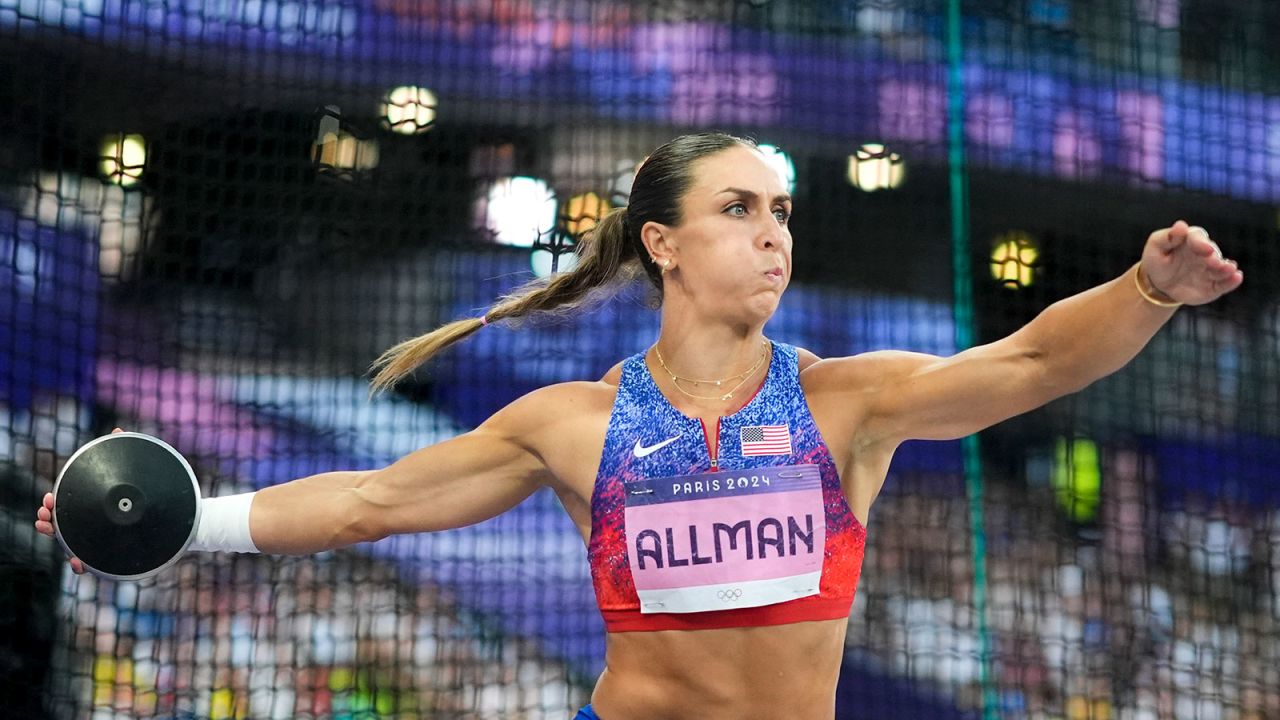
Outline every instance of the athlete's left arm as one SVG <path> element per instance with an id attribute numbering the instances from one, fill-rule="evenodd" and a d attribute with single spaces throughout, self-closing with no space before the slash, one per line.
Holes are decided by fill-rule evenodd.
<path id="1" fill-rule="evenodd" d="M 823 361 L 813 368 L 822 370 L 822 387 L 844 393 L 859 416 L 855 421 L 854 440 L 857 446 L 892 445 L 907 439 L 953 439 L 967 435 L 1080 389 L 1122 367 L 1134 357 L 1175 311 L 1144 300 L 1135 284 L 1139 282 L 1148 293 L 1190 305 L 1205 304 L 1240 286 L 1244 278 L 1233 260 L 1225 260 L 1206 232 L 1180 221 L 1172 227 L 1152 233 L 1145 246 L 1141 263 L 1116 279 L 1053 304 L 1025 326 L 1004 339 L 945 358 L 906 352 L 881 352 Z"/>

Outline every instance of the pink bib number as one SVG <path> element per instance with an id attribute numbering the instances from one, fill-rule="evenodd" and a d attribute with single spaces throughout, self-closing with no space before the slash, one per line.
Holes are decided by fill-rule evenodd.
<path id="1" fill-rule="evenodd" d="M 642 613 L 685 613 L 762 606 L 818 594 L 825 547 L 825 519 L 820 473 L 817 465 L 793 465 L 650 479 L 627 483 L 625 499 L 625 532 L 629 561 Z"/>

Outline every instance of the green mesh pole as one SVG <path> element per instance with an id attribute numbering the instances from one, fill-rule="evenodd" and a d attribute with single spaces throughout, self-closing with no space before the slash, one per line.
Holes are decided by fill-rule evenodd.
<path id="1" fill-rule="evenodd" d="M 969 256 L 970 240 L 969 202 L 964 147 L 964 105 L 960 0 L 948 0 L 947 49 L 948 65 L 948 153 L 953 258 L 954 312 L 958 352 L 974 345 L 974 307 Z M 985 538 L 983 512 L 983 484 L 978 435 L 972 434 L 962 439 L 963 464 L 969 508 L 974 571 L 973 598 L 978 628 L 984 720 L 993 720 L 998 717 L 997 696 L 991 675 L 991 642 L 987 619 L 987 580 L 985 562 Z"/>

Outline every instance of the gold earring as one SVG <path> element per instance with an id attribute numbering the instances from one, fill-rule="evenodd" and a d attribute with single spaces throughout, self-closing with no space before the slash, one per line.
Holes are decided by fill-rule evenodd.
<path id="1" fill-rule="evenodd" d="M 668 269 L 671 261 L 669 257 L 663 261 L 662 268 L 662 272 L 665 273 Z"/>

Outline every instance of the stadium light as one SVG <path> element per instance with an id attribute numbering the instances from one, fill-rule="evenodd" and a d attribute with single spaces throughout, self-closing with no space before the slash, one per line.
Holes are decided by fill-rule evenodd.
<path id="1" fill-rule="evenodd" d="M 108 181 L 122 187 L 128 187 L 137 183 L 142 176 L 147 156 L 146 141 L 142 135 L 134 134 L 116 134 L 105 137 L 101 146 L 101 172 Z"/>
<path id="2" fill-rule="evenodd" d="M 538 278 L 548 278 L 552 273 L 552 267 L 553 253 L 549 250 L 539 248 L 532 251 L 530 257 L 531 268 Z M 576 252 L 570 251 L 561 252 L 556 263 L 556 273 L 569 272 L 577 266 L 579 258 Z"/>
<path id="3" fill-rule="evenodd" d="M 1035 264 L 1038 258 L 1039 250 L 1035 239 L 1027 233 L 1020 231 L 1011 231 L 995 238 L 990 261 L 991 276 L 1007 288 L 1015 290 L 1032 285 L 1035 279 Z"/>
<path id="4" fill-rule="evenodd" d="M 884 145 L 876 143 L 863 144 L 853 155 L 848 156 L 847 181 L 855 187 L 868 192 L 899 187 L 903 181 L 905 174 L 905 166 L 899 153 L 888 151 Z"/>
<path id="5" fill-rule="evenodd" d="M 564 205 L 561 211 L 562 220 L 568 233 L 576 238 L 592 228 L 610 211 L 611 207 L 609 203 L 594 192 L 588 192 L 573 196 Z"/>
<path id="6" fill-rule="evenodd" d="M 369 170 L 377 167 L 380 155 L 379 146 L 375 140 L 363 140 L 345 131 L 340 130 L 336 132 L 326 132 L 321 135 L 313 149 L 313 157 L 323 166 L 345 170 Z"/>
<path id="7" fill-rule="evenodd" d="M 501 244 L 522 247 L 531 247 L 539 238 L 553 229 L 556 222 L 557 199 L 554 193 L 545 181 L 536 178 L 520 176 L 500 179 L 491 184 L 479 202 L 478 217 L 482 219 L 482 227 L 491 233 L 493 240 Z"/>
<path id="8" fill-rule="evenodd" d="M 762 144 L 757 147 L 764 155 L 766 160 L 781 176 L 788 192 L 795 192 L 796 171 L 794 162 L 788 154 L 776 146 L 769 144 Z"/>
<path id="9" fill-rule="evenodd" d="M 400 86 L 391 90 L 381 103 L 380 114 L 389 129 L 399 134 L 412 135 L 427 132 L 434 126 L 437 108 L 437 99 L 434 93 L 428 89 L 415 86 Z"/>

